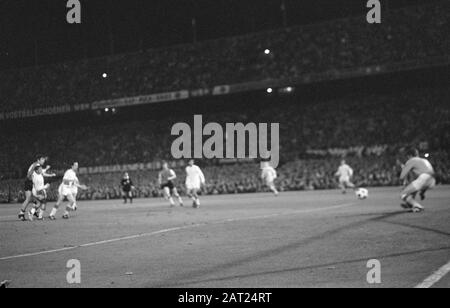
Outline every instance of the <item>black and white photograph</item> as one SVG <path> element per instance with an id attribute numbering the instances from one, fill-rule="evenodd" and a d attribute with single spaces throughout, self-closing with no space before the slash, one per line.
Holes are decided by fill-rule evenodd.
<path id="1" fill-rule="evenodd" d="M 450 288 L 450 0 L 0 0 L 0 288 L 77 288 L 149 288 L 153 297 L 169 304 L 202 307 L 221 305 L 277 305 L 296 289 L 347 288 Z"/>

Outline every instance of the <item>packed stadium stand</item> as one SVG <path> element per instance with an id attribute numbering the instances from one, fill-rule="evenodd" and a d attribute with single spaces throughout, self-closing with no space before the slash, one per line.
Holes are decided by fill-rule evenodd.
<path id="1" fill-rule="evenodd" d="M 186 89 L 198 89 L 225 84 L 232 84 L 270 79 L 297 78 L 306 78 L 322 73 L 332 74 L 341 71 L 377 65 L 389 65 L 406 63 L 412 66 L 418 63 L 427 63 L 448 56 L 450 41 L 448 34 L 449 22 L 449 1 L 444 1 L 440 4 L 427 5 L 386 12 L 382 24 L 376 26 L 368 24 L 363 16 L 317 24 L 243 36 L 152 50 L 143 53 L 127 54 L 70 63 L 65 63 L 19 70 L 0 72 L 0 96 L 7 98 L 7 104 L 2 104 L 3 111 L 65 104 L 81 104 L 99 100 Z M 105 70 L 110 76 L 106 79 L 99 78 Z M 274 51 L 268 56 L 263 53 L 266 48 Z"/>
<path id="2" fill-rule="evenodd" d="M 413 144 L 430 153 L 441 183 L 450 183 L 449 149 L 450 89 L 449 85 L 450 41 L 449 35 L 450 5 L 447 0 L 439 4 L 417 6 L 389 12 L 374 34 L 373 27 L 357 17 L 298 27 L 123 55 L 0 72 L 0 112 L 4 113 L 65 105 L 72 106 L 172 91 L 207 89 L 222 85 L 259 84 L 261 89 L 251 88 L 236 94 L 187 98 L 181 101 L 120 108 L 112 113 L 89 109 L 52 115 L 0 120 L 2 150 L 0 154 L 0 201 L 20 201 L 23 197 L 22 184 L 25 171 L 37 153 L 46 153 L 50 158 L 49 164 L 60 173 L 74 160 L 86 167 L 120 165 L 172 160 L 170 149 L 175 137 L 170 134 L 172 125 L 179 122 L 192 123 L 194 114 L 202 114 L 204 122 L 216 122 L 223 125 L 228 122 L 280 123 L 280 162 L 278 183 L 281 191 L 336 188 L 335 171 L 341 158 L 345 156 L 355 170 L 355 182 L 362 186 L 399 185 L 397 160 L 404 147 Z M 216 161 L 199 161 L 208 181 L 203 193 L 212 194 L 255 192 L 263 190 L 257 162 L 244 162 L 229 164 Z M 120 197 L 120 172 L 86 173 L 79 176 L 91 189 L 80 194 L 80 199 L 111 199 Z M 157 172 L 153 170 L 131 170 L 131 176 L 136 184 L 137 197 L 158 197 Z M 266 93 L 264 86 L 271 83 L 275 85 L 292 85 L 289 92 Z M 52 185 L 51 198 L 55 199 L 57 182 Z M 183 182 L 183 169 L 178 167 L 179 183 Z M 100 77 L 107 72 L 107 78 Z"/>

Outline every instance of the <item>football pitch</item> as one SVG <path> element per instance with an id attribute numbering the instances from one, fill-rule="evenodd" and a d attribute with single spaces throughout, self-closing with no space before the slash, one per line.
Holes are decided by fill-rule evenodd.
<path id="1" fill-rule="evenodd" d="M 441 186 L 430 192 L 423 204 L 427 210 L 419 214 L 408 213 L 400 208 L 399 188 L 369 188 L 369 200 L 357 200 L 353 193 L 342 195 L 337 191 L 286 192 L 277 197 L 267 194 L 232 195 L 203 197 L 200 209 L 194 209 L 190 206 L 170 208 L 163 199 L 139 199 L 133 204 L 122 204 L 121 200 L 81 202 L 69 221 L 61 220 L 61 209 L 56 221 L 21 222 L 17 220 L 18 205 L 0 205 L 0 281 L 10 280 L 12 288 L 31 287 L 179 287 L 183 288 L 224 287 L 394 287 L 450 287 L 450 197 L 450 186 Z M 68 260 L 79 260 L 81 284 L 68 284 Z M 367 278 L 373 269 L 369 260 L 379 260 L 379 284 Z M 50 203 L 47 209 L 47 214 L 54 204 Z"/>

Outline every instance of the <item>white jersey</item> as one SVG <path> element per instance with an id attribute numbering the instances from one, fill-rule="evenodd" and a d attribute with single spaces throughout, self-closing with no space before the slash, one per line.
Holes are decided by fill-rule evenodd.
<path id="1" fill-rule="evenodd" d="M 76 173 L 71 169 L 70 169 L 66 171 L 63 178 L 63 184 L 67 186 L 73 187 L 74 186 L 78 183 L 78 179 Z"/>
<path id="2" fill-rule="evenodd" d="M 59 193 L 64 196 L 66 196 L 70 194 L 74 196 L 76 196 L 77 192 L 78 192 L 78 188 L 75 184 L 79 184 L 79 181 L 75 172 L 71 169 L 70 169 L 65 172 L 63 179 L 63 181 L 59 188 Z"/>
<path id="3" fill-rule="evenodd" d="M 34 196 L 36 196 L 41 192 L 45 190 L 44 176 L 35 172 L 33 172 L 32 176 L 33 188 L 32 192 Z"/>
<path id="4" fill-rule="evenodd" d="M 31 180 L 33 180 L 34 170 L 37 165 L 40 165 L 36 162 L 32 164 L 28 169 L 27 174 L 27 178 Z"/>
<path id="5" fill-rule="evenodd" d="M 339 167 L 337 172 L 336 175 L 337 177 L 338 175 L 341 180 L 349 180 L 353 175 L 353 170 L 349 165 L 345 164 Z"/>
<path id="6" fill-rule="evenodd" d="M 403 179 L 408 175 L 408 173 L 412 171 L 416 176 L 420 176 L 422 174 L 428 174 L 432 176 L 435 174 L 434 169 L 431 164 L 427 159 L 416 157 L 415 157 L 408 160 L 403 169 L 400 177 Z"/>
<path id="7" fill-rule="evenodd" d="M 186 186 L 188 190 L 197 189 L 197 190 L 201 188 L 201 184 L 205 184 L 205 178 L 203 173 L 199 167 L 195 165 L 191 166 L 187 166 L 186 169 Z"/>
<path id="8" fill-rule="evenodd" d="M 272 167 L 271 166 L 267 166 L 262 169 L 262 173 L 261 176 L 263 180 L 267 183 L 271 183 L 272 182 L 277 178 L 277 174 L 276 170 Z"/>

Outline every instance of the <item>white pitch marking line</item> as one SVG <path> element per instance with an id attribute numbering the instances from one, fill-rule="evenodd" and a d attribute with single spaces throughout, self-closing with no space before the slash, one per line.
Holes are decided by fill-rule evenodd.
<path id="1" fill-rule="evenodd" d="M 235 218 L 212 222 L 206 222 L 194 224 L 186 226 L 176 227 L 160 230 L 152 232 L 128 236 L 106 240 L 88 243 L 74 246 L 51 250 L 37 252 L 10 256 L 0 258 L 0 261 L 3 261 L 21 258 L 61 252 L 72 250 L 79 248 L 96 246 L 127 240 L 129 240 L 152 236 L 160 234 L 183 230 L 195 228 L 208 225 L 223 224 L 229 222 L 235 222 L 251 220 L 271 218 L 286 215 L 298 214 L 303 213 L 303 214 L 343 208 L 352 206 L 356 203 L 349 203 L 335 206 L 312 209 L 301 210 L 288 212 L 264 215 L 249 217 Z"/>
<path id="2" fill-rule="evenodd" d="M 448 263 L 443 266 L 426 279 L 420 284 L 415 287 L 416 288 L 430 288 L 438 282 L 445 276 L 450 272 L 450 260 Z"/>

